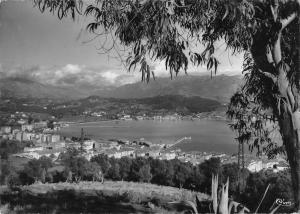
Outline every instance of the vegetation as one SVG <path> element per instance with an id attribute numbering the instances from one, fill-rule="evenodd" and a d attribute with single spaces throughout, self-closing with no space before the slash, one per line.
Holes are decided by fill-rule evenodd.
<path id="1" fill-rule="evenodd" d="M 33 143 L 29 141 L 25 142 L 21 142 L 16 140 L 0 140 L 0 156 L 2 160 L 5 159 L 5 160 L 8 159 L 9 155 L 12 154 L 18 153 L 23 151 L 25 147 L 32 145 Z"/>
<path id="2" fill-rule="evenodd" d="M 48 184 L 34 184 L 30 186 L 26 186 L 20 187 L 18 194 L 12 194 L 7 190 L 1 189 L 1 202 L 5 204 L 9 202 L 7 209 L 13 211 L 18 211 L 24 213 L 34 213 L 42 211 L 49 213 L 57 212 L 58 213 L 64 213 L 68 212 L 75 213 L 124 213 L 174 213 L 174 207 L 168 203 L 175 200 L 192 200 L 196 195 L 201 201 L 205 201 L 209 199 L 208 195 L 177 188 L 160 186 L 151 184 L 141 183 L 125 182 L 121 181 L 117 182 L 106 181 L 104 184 L 97 182 L 81 182 L 77 184 L 64 183 Z"/>
<path id="3" fill-rule="evenodd" d="M 237 202 L 236 202 L 229 198 L 229 179 L 227 179 L 227 182 L 219 188 L 218 183 L 218 176 L 213 175 L 212 182 L 212 191 L 211 195 L 212 203 L 212 208 L 214 213 L 240 213 L 251 212 L 248 208 Z M 186 200 L 182 201 L 176 201 L 171 203 L 186 205 L 186 210 L 189 210 L 196 214 L 199 212 L 203 212 L 201 205 L 201 201 L 199 200 L 197 196 L 196 197 L 196 204 L 195 202 Z M 269 210 L 270 213 L 274 213 L 279 209 L 282 204 L 278 204 L 276 199 L 272 205 Z M 263 197 L 258 205 L 258 206 L 255 211 L 255 213 L 257 213 L 260 207 L 260 206 L 265 198 L 266 197 Z M 269 189 L 269 184 L 264 193 L 264 196 L 266 195 Z"/>
<path id="4" fill-rule="evenodd" d="M 244 64 L 245 84 L 232 101 L 229 115 L 237 119 L 238 123 L 235 127 L 242 136 L 238 136 L 260 152 L 262 150 L 272 155 L 282 151 L 286 152 L 291 169 L 291 174 L 295 203 L 295 210 L 300 211 L 300 118 L 299 99 L 300 95 L 299 50 L 299 0 L 284 1 L 248 0 L 232 1 L 226 0 L 196 1 L 192 0 L 148 1 L 99 0 L 83 9 L 83 1 L 70 0 L 64 5 L 64 1 L 34 0 L 36 4 L 41 11 L 48 9 L 53 12 L 57 11 L 58 18 L 62 18 L 70 15 L 74 19 L 77 13 L 92 16 L 93 21 L 86 27 L 97 36 L 106 35 L 111 35 L 114 42 L 118 38 L 121 44 L 131 48 L 127 61 L 130 69 L 138 65 L 142 75 L 142 80 L 150 80 L 152 72 L 148 63 L 149 58 L 153 60 L 164 60 L 171 75 L 176 74 L 182 70 L 186 72 L 190 62 L 197 64 L 206 64 L 209 70 L 216 72 L 219 63 L 215 54 L 219 41 L 225 41 L 226 47 L 234 52 L 245 53 Z M 279 146 L 269 138 L 267 127 L 263 125 L 266 119 L 278 125 L 283 142 L 283 147 Z M 101 45 L 105 51 L 113 49 L 119 44 L 115 43 Z M 253 115 L 258 116 L 258 120 L 253 122 Z M 247 141 L 253 136 L 258 140 Z M 245 111 L 249 113 L 246 117 L 242 116 Z"/>
<path id="5" fill-rule="evenodd" d="M 122 157 L 121 159 L 109 158 L 105 155 L 99 155 L 95 156 L 89 161 L 82 157 L 78 151 L 74 149 L 70 149 L 59 157 L 61 164 L 60 166 L 54 164 L 50 158 L 43 157 L 38 160 L 34 159 L 28 162 L 22 170 L 14 170 L 7 164 L 1 163 L 4 174 L 1 174 L 1 184 L 7 184 L 11 189 L 15 189 L 21 185 L 29 185 L 37 182 L 44 183 L 73 182 L 77 183 L 81 181 L 100 181 L 106 183 L 109 181 L 121 181 L 119 180 L 141 183 L 150 183 L 158 185 L 176 187 L 204 193 L 211 194 L 211 188 L 212 172 L 219 176 L 219 182 L 226 182 L 227 178 L 230 178 L 229 194 L 230 198 L 243 204 L 251 210 L 255 210 L 257 206 L 258 202 L 261 198 L 265 189 L 269 185 L 267 196 L 260 207 L 260 212 L 267 212 L 277 198 L 287 201 L 293 201 L 292 192 L 291 179 L 288 171 L 277 173 L 270 171 L 262 171 L 258 173 L 251 173 L 245 170 L 244 175 L 244 184 L 242 185 L 236 176 L 237 168 L 236 164 L 229 164 L 221 165 L 220 159 L 213 158 L 195 166 L 189 163 L 185 163 L 175 159 L 170 161 L 139 157 L 134 159 L 126 157 Z M 286 212 L 291 211 L 291 206 L 287 207 L 281 207 L 279 211 Z"/>
<path id="6" fill-rule="evenodd" d="M 49 106 L 49 110 L 56 116 L 63 115 L 67 115 L 71 113 L 73 115 L 79 115 L 88 110 L 92 112 L 105 111 L 107 114 L 102 116 L 108 118 L 119 113 L 123 112 L 127 114 L 136 115 L 142 115 L 145 113 L 149 115 L 175 113 L 189 114 L 201 112 L 207 112 L 216 110 L 218 107 L 222 107 L 220 103 L 216 101 L 199 97 L 186 97 L 178 95 L 167 95 L 165 96 L 159 96 L 146 98 L 134 99 L 101 98 L 96 96 L 92 96 L 84 99 L 62 103 L 56 104 Z"/>
<path id="7" fill-rule="evenodd" d="M 229 206 L 223 208 L 234 209 L 236 211 L 241 209 L 245 206 L 253 211 L 256 210 L 260 199 L 262 202 L 258 211 L 266 213 L 275 208 L 274 203 L 277 198 L 289 201 L 293 199 L 291 189 L 289 172 L 281 172 L 277 174 L 270 171 L 262 171 L 259 173 L 254 173 L 249 175 L 247 179 L 247 188 L 237 197 L 234 196 L 239 193 L 232 191 L 228 192 L 230 187 L 226 178 L 224 178 L 229 176 L 222 173 L 219 174 L 219 182 L 227 181 L 226 187 L 220 189 L 221 188 L 217 185 L 218 181 L 213 175 L 209 180 L 214 182 L 213 188 L 209 190 L 208 194 L 211 194 L 216 200 L 216 206 L 209 211 L 209 207 L 205 201 L 210 199 L 207 195 L 203 194 L 197 196 L 184 189 L 172 189 L 171 187 L 163 186 L 147 185 L 143 183 L 135 183 L 112 181 L 107 181 L 110 177 L 109 172 L 106 177 L 106 181 L 102 184 L 98 182 L 81 182 L 74 184 L 63 183 L 49 184 L 42 185 L 41 183 L 36 183 L 30 186 L 17 187 L 21 183 L 15 184 L 13 180 L 9 180 L 10 187 L 20 192 L 20 196 L 5 191 L 1 193 L 2 203 L 10 202 L 10 207 L 14 207 L 17 205 L 22 205 L 32 211 L 41 209 L 43 206 L 51 210 L 52 202 L 58 205 L 53 207 L 57 209 L 71 210 L 76 209 L 80 210 L 84 208 L 91 212 L 91 209 L 101 209 L 96 204 L 100 203 L 105 205 L 103 209 L 111 211 L 116 207 L 122 210 L 122 202 L 126 202 L 132 204 L 146 204 L 150 205 L 151 209 L 160 207 L 187 210 L 192 203 L 182 203 L 185 201 L 196 202 L 197 206 L 195 205 L 197 212 L 212 212 L 212 209 L 216 210 L 218 206 L 221 207 L 222 201 L 223 195 L 222 191 L 226 193 Z M 282 206 L 276 208 L 280 212 L 292 212 L 292 206 Z M 79 202 L 80 197 L 85 197 L 86 201 L 85 205 Z M 267 197 L 261 198 L 265 190 Z M 178 202 L 181 206 L 175 203 L 167 203 L 173 201 Z M 110 163 L 116 161 L 116 159 L 110 159 Z M 232 201 L 238 199 L 238 203 Z M 46 203 L 50 206 L 42 205 Z M 148 167 L 140 167 L 143 169 Z M 222 180 L 220 176 L 224 176 Z M 27 194 L 26 198 L 23 194 Z M 239 205 L 240 202 L 244 206 Z M 49 168 L 46 173 L 49 173 Z M 61 175 L 65 174 L 62 171 Z M 142 175 L 140 179 L 144 178 Z"/>
<path id="8" fill-rule="evenodd" d="M 95 112 L 104 111 L 106 114 L 101 117 L 104 119 L 113 119 L 119 113 L 124 113 L 134 115 L 142 115 L 145 113 L 148 115 L 180 113 L 186 115 L 202 112 L 209 112 L 221 107 L 221 104 L 217 101 L 199 97 L 186 97 L 179 95 L 166 95 L 164 96 L 159 96 L 146 98 L 134 99 L 103 98 L 97 96 L 93 96 L 75 101 L 58 101 L 54 102 L 51 100 L 44 100 L 31 98 L 23 99 L 15 99 L 11 98 L 9 102 L 0 105 L 0 110 L 13 113 L 17 111 L 26 112 L 38 112 L 53 115 L 58 118 L 82 115 L 84 111 Z M 53 128 L 53 120 L 50 116 L 46 119 L 50 120 L 47 124 L 48 128 Z M 3 120 L 3 124 L 9 124 L 8 120 Z M 29 105 L 24 106 L 24 102 Z"/>

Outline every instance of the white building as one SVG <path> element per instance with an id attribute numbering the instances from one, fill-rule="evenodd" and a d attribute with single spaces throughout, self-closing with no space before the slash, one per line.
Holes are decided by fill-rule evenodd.
<path id="1" fill-rule="evenodd" d="M 11 127 L 9 126 L 2 126 L 0 130 L 1 132 L 2 133 L 7 134 L 11 133 Z"/>
<path id="2" fill-rule="evenodd" d="M 87 150 L 92 150 L 94 148 L 95 142 L 96 141 L 89 140 L 88 141 L 84 141 L 83 144 L 84 149 Z"/>
<path id="3" fill-rule="evenodd" d="M 47 127 L 47 122 L 45 121 L 41 121 L 39 122 L 35 122 L 34 124 L 34 128 L 37 128 L 35 129 L 39 128 L 43 128 Z"/>
<path id="4" fill-rule="evenodd" d="M 31 152 L 42 151 L 43 149 L 43 147 L 25 147 L 24 150 L 24 152 Z"/>
<path id="5" fill-rule="evenodd" d="M 129 115 L 125 115 L 120 119 L 125 120 L 132 120 L 131 116 Z"/>
<path id="6" fill-rule="evenodd" d="M 165 153 L 163 154 L 162 155 L 162 159 L 171 160 L 176 158 L 176 154 L 174 153 Z"/>
<path id="7" fill-rule="evenodd" d="M 22 140 L 25 141 L 30 141 L 35 139 L 35 134 L 34 133 L 24 132 L 23 131 Z"/>
<path id="8" fill-rule="evenodd" d="M 149 151 L 149 156 L 155 158 L 159 157 L 161 154 L 159 151 Z"/>
<path id="9" fill-rule="evenodd" d="M 21 119 L 17 121 L 17 123 L 22 125 L 26 123 L 27 122 L 23 119 Z"/>
<path id="10" fill-rule="evenodd" d="M 252 172 L 258 172 L 263 169 L 262 161 L 254 161 L 252 162 L 248 165 L 247 169 Z"/>
<path id="11" fill-rule="evenodd" d="M 32 131 L 33 129 L 33 125 L 29 124 L 25 124 L 21 125 L 21 130 L 24 131 Z"/>
<path id="12" fill-rule="evenodd" d="M 278 163 L 275 167 L 274 171 L 276 172 L 285 170 L 289 168 L 289 167 L 288 163 L 287 163 L 283 161 L 282 161 Z"/>
<path id="13" fill-rule="evenodd" d="M 25 152 L 27 153 L 22 153 L 14 154 L 13 156 L 26 158 L 31 159 L 39 159 L 40 157 L 40 155 L 36 152 Z"/>
<path id="14" fill-rule="evenodd" d="M 2 139 L 11 140 L 13 140 L 13 135 L 11 134 L 3 134 L 2 137 Z"/>
<path id="15" fill-rule="evenodd" d="M 144 119 L 143 116 L 137 116 L 136 119 L 139 120 L 143 120 Z"/>
<path id="16" fill-rule="evenodd" d="M 51 135 L 51 143 L 56 143 L 60 141 L 60 135 Z"/>
<path id="17" fill-rule="evenodd" d="M 108 155 L 108 157 L 112 157 L 120 159 L 122 157 L 131 156 L 135 154 L 135 151 L 133 150 L 128 150 L 116 151 L 112 150 Z"/>
<path id="18" fill-rule="evenodd" d="M 19 141 L 22 141 L 23 139 L 23 132 L 17 132 L 15 135 L 15 139 Z"/>
<path id="19" fill-rule="evenodd" d="M 51 143 L 51 135 L 49 134 L 43 134 L 41 137 L 41 143 L 47 143 L 45 144 Z"/>
<path id="20" fill-rule="evenodd" d="M 263 161 L 259 160 L 261 161 L 253 161 L 249 164 L 247 168 L 248 168 L 249 171 L 254 172 L 259 172 L 261 170 L 266 169 L 270 169 L 276 172 L 282 170 L 286 169 L 287 167 L 283 165 L 283 167 L 282 168 L 280 164 L 278 163 L 280 162 L 275 161 L 263 163 Z"/>

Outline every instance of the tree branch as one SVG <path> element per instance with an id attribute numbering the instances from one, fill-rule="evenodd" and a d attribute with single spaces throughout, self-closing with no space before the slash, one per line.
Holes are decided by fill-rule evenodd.
<path id="1" fill-rule="evenodd" d="M 271 50 L 269 44 L 267 47 L 266 53 L 267 61 L 271 64 L 275 63 L 274 62 Z"/>
<path id="2" fill-rule="evenodd" d="M 270 6 L 271 8 L 271 10 L 273 17 L 274 22 L 276 22 L 276 21 L 278 17 L 278 10 L 279 4 L 278 0 L 273 0 Z"/>
<path id="3" fill-rule="evenodd" d="M 274 60 L 276 67 L 279 64 L 282 59 L 281 44 L 280 45 L 281 41 L 281 38 L 282 34 L 281 29 L 278 34 L 278 37 L 274 43 L 272 51 L 273 60 Z"/>
<path id="4" fill-rule="evenodd" d="M 281 20 L 282 27 L 281 30 L 282 30 L 290 24 L 297 16 L 296 12 L 294 12 L 294 13 L 290 15 L 290 16 L 285 19 Z"/>
<path id="5" fill-rule="evenodd" d="M 277 80 L 276 76 L 270 73 L 262 71 L 261 69 L 258 70 L 265 76 L 271 79 L 272 79 L 273 83 L 276 83 L 277 81 Z"/>

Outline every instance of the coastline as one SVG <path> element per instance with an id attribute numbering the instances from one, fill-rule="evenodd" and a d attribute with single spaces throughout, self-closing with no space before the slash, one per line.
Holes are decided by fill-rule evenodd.
<path id="1" fill-rule="evenodd" d="M 62 128 L 59 133 L 63 136 L 68 137 L 80 137 L 81 128 L 83 128 L 86 136 L 96 141 L 101 140 L 105 141 L 112 139 L 126 139 L 130 141 L 138 141 L 144 138 L 145 140 L 154 144 L 172 144 L 180 139 L 184 137 L 191 137 L 193 142 L 183 145 L 177 145 L 185 151 L 193 151 L 220 152 L 225 149 L 225 153 L 231 154 L 232 152 L 237 150 L 237 146 L 234 139 L 235 135 L 230 129 L 225 121 L 215 120 L 196 120 L 192 121 L 188 120 L 163 120 L 160 122 L 157 120 L 134 120 L 130 121 L 122 120 L 107 120 L 105 121 L 83 122 L 73 123 L 68 127 Z"/>

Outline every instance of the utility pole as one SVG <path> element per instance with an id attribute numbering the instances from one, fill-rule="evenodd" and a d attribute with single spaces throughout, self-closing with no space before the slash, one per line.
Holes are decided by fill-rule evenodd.
<path id="1" fill-rule="evenodd" d="M 239 169 L 243 169 L 245 168 L 244 153 L 244 142 L 239 142 L 238 145 L 238 165 Z"/>
<path id="2" fill-rule="evenodd" d="M 244 171 L 245 166 L 244 155 L 244 142 L 239 140 L 238 141 L 238 188 L 240 192 L 241 188 L 241 183 L 245 184 L 244 183 L 244 176 L 242 176 L 242 175 Z"/>
<path id="3" fill-rule="evenodd" d="M 81 128 L 81 132 L 80 143 L 80 147 L 81 153 L 83 153 L 83 149 L 84 139 L 84 132 L 83 128 Z"/>

